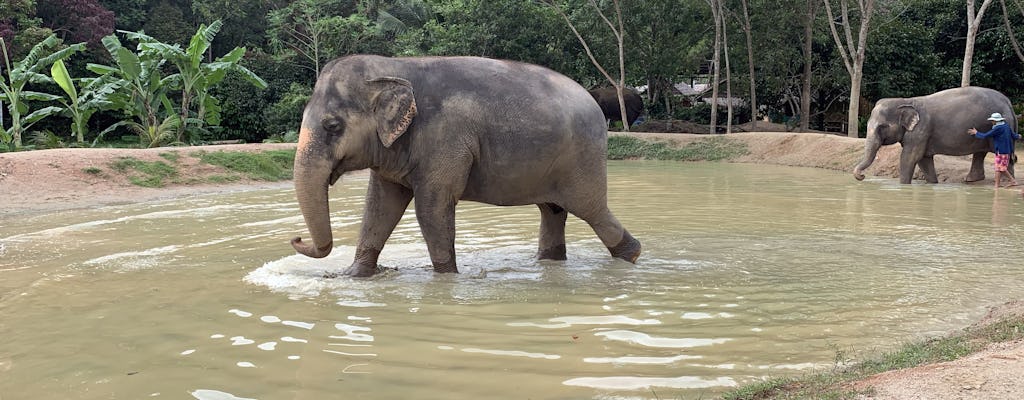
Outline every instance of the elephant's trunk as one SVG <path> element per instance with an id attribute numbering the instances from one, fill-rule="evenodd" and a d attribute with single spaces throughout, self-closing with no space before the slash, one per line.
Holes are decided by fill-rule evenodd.
<path id="1" fill-rule="evenodd" d="M 859 181 L 865 178 L 863 171 L 872 165 L 876 157 L 881 144 L 876 135 L 872 134 L 869 134 L 865 144 L 865 153 L 864 158 L 855 168 L 853 172 L 854 177 Z"/>
<path id="2" fill-rule="evenodd" d="M 311 150 L 307 142 L 301 141 L 297 151 L 294 166 L 294 181 L 297 199 L 312 240 L 312 245 L 306 243 L 299 237 L 292 238 L 291 244 L 298 253 L 315 258 L 322 258 L 327 256 L 333 248 L 333 240 L 330 222 L 328 199 L 328 191 L 332 170 L 332 166 L 326 159 L 310 156 Z"/>

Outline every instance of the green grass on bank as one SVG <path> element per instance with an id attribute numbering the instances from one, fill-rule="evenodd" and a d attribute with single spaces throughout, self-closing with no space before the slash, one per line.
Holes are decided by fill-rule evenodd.
<path id="1" fill-rule="evenodd" d="M 162 161 L 147 162 L 130 157 L 125 157 L 111 163 L 110 166 L 113 170 L 119 173 L 128 175 L 129 181 L 138 186 L 149 187 L 163 187 L 169 181 L 174 179 L 178 176 L 178 172 L 176 168 Z"/>
<path id="2" fill-rule="evenodd" d="M 222 151 L 212 152 L 198 151 L 188 155 L 199 159 L 200 163 L 222 167 L 229 172 L 222 174 L 218 174 L 198 180 L 192 179 L 184 182 L 179 171 L 181 156 L 177 151 L 161 153 L 158 155 L 166 161 L 142 161 L 129 156 L 110 163 L 109 167 L 115 172 L 126 175 L 133 184 L 145 187 L 162 187 L 168 184 L 225 183 L 238 181 L 244 178 L 266 181 L 277 181 L 292 179 L 295 150 L 272 150 L 257 153 L 249 152 L 234 152 Z M 91 166 L 86 172 L 95 175 L 101 175 L 103 170 Z"/>
<path id="3" fill-rule="evenodd" d="M 882 372 L 919 366 L 939 362 L 952 361 L 984 349 L 988 344 L 1010 341 L 1024 338 L 1024 316 L 1013 316 L 980 328 L 965 330 L 950 336 L 905 344 L 896 350 L 879 355 L 849 366 L 842 365 L 846 355 L 838 352 L 836 366 L 833 371 L 795 378 L 775 378 L 743 386 L 722 395 L 721 399 L 732 400 L 757 400 L 780 399 L 805 400 L 830 399 L 854 399 L 859 394 L 871 394 L 871 388 L 860 391 L 853 389 L 849 384 L 853 382 Z"/>
<path id="4" fill-rule="evenodd" d="M 292 178 L 295 150 L 272 150 L 258 153 L 238 152 L 226 152 L 222 151 L 214 152 L 196 152 L 191 155 L 200 159 L 202 163 L 220 166 L 254 180 L 271 181 L 287 180 Z"/>
<path id="5" fill-rule="evenodd" d="M 656 160 L 685 161 L 724 161 L 748 154 L 746 144 L 726 137 L 709 135 L 708 137 L 697 140 L 679 148 L 665 142 L 655 141 L 648 141 L 631 136 L 619 135 L 613 135 L 608 137 L 608 159 L 613 160 L 643 159 Z"/>
<path id="6" fill-rule="evenodd" d="M 244 178 L 265 181 L 276 181 L 292 179 L 295 150 L 272 150 L 262 152 L 218 151 L 214 152 L 200 151 L 192 152 L 187 155 L 200 159 L 200 163 L 222 167 L 228 172 L 197 180 L 183 181 L 179 169 L 182 156 L 178 151 L 160 153 L 161 161 L 148 162 L 129 157 L 114 162 L 109 166 L 113 171 L 127 175 L 133 184 L 146 187 L 162 187 L 169 184 L 220 183 L 236 182 Z M 720 136 L 713 136 L 692 142 L 680 148 L 676 148 L 666 142 L 650 142 L 630 136 L 612 135 L 608 141 L 608 158 L 613 160 L 636 159 L 687 161 L 723 161 L 747 154 L 746 145 L 741 142 Z M 103 172 L 97 168 L 90 168 L 89 174 L 99 175 Z"/>

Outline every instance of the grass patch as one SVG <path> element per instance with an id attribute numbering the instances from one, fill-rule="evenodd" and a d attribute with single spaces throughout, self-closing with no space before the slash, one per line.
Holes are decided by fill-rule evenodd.
<path id="1" fill-rule="evenodd" d="M 257 153 L 243 152 L 228 152 L 224 151 L 212 152 L 198 152 L 191 155 L 199 158 L 201 162 L 222 167 L 255 180 L 272 181 L 278 181 L 291 179 L 293 175 L 293 167 L 295 155 L 295 150 L 274 150 Z"/>
<path id="2" fill-rule="evenodd" d="M 748 154 L 747 148 L 744 143 L 720 136 L 710 136 L 690 143 L 685 146 L 678 148 L 666 142 L 651 142 L 630 136 L 618 135 L 608 137 L 608 159 L 613 160 L 639 159 L 684 161 L 720 161 L 727 160 Z"/>
<path id="3" fill-rule="evenodd" d="M 167 152 L 159 153 L 159 156 L 172 163 L 177 163 L 180 158 L 180 154 L 178 152 L 174 151 L 175 152 Z"/>
<path id="4" fill-rule="evenodd" d="M 1013 316 L 980 328 L 967 330 L 945 337 L 918 342 L 906 343 L 896 350 L 870 358 L 846 368 L 837 368 L 833 371 L 796 378 L 775 378 L 743 386 L 722 395 L 721 399 L 734 400 L 803 399 L 854 399 L 859 394 L 872 394 L 870 389 L 859 392 L 851 388 L 848 383 L 887 371 L 915 367 L 938 362 L 951 361 L 982 350 L 990 344 L 1015 340 L 1024 338 L 1024 316 Z M 837 367 L 846 356 L 837 353 Z"/>
<path id="5" fill-rule="evenodd" d="M 174 167 L 169 165 L 162 161 L 146 162 L 130 157 L 125 157 L 111 163 L 110 165 L 112 169 L 120 173 L 129 175 L 129 181 L 136 185 L 146 187 L 163 187 L 168 179 L 176 177 L 179 173 Z"/>
<path id="6" fill-rule="evenodd" d="M 207 182 L 212 183 L 219 184 L 232 183 L 241 180 L 241 177 L 238 175 L 214 175 L 207 178 Z"/>
<path id="7" fill-rule="evenodd" d="M 83 169 L 83 173 L 84 172 L 91 175 L 101 175 L 103 172 L 103 170 L 97 167 L 88 167 Z"/>

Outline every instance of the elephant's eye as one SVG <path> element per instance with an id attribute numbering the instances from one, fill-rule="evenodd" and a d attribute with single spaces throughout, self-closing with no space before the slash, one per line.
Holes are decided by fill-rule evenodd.
<path id="1" fill-rule="evenodd" d="M 322 127 L 326 130 L 330 132 L 341 132 L 344 128 L 344 121 L 338 118 L 334 117 L 327 117 L 322 120 Z"/>

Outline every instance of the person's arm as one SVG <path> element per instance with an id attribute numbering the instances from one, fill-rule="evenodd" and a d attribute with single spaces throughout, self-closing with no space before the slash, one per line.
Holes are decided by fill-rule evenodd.
<path id="1" fill-rule="evenodd" d="M 975 138 L 982 139 L 986 138 L 992 135 L 997 130 L 994 128 L 989 131 L 985 132 L 976 132 L 974 135 Z"/>

